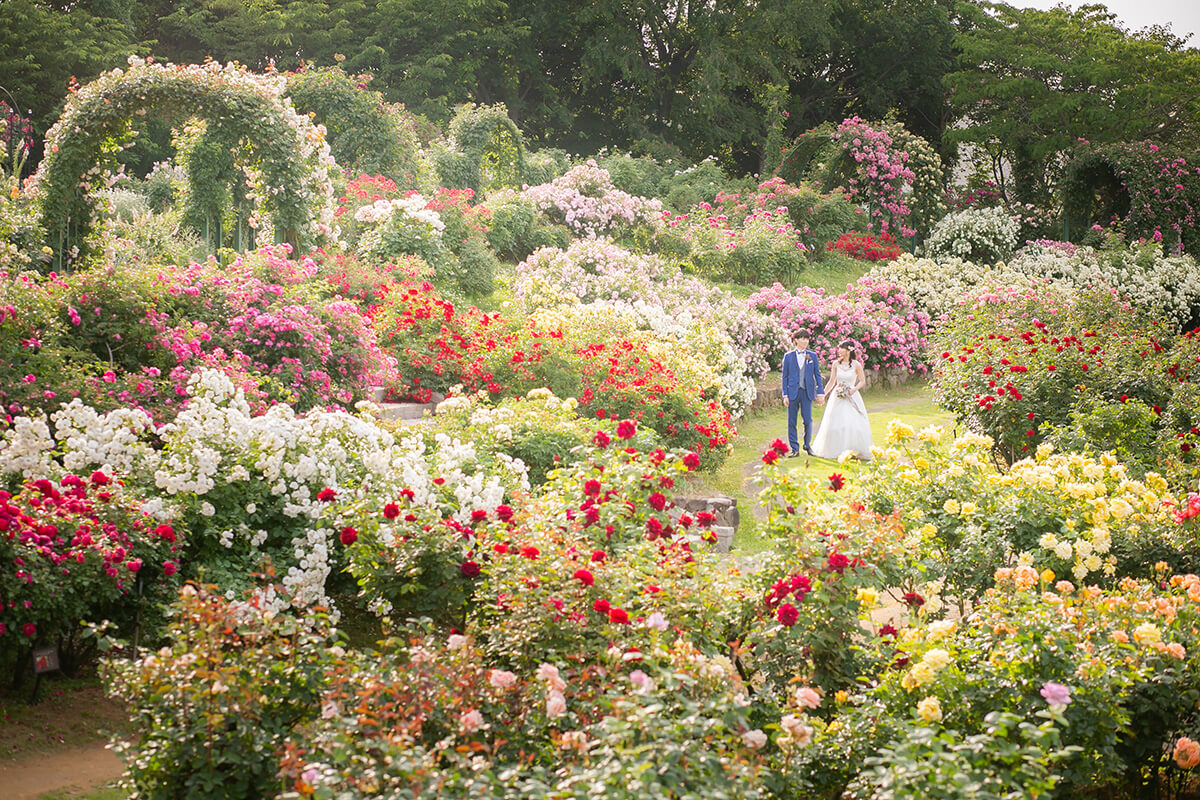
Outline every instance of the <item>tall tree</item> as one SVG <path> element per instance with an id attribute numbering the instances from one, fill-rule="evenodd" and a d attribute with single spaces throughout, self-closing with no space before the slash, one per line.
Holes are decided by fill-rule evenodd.
<path id="1" fill-rule="evenodd" d="M 955 141 L 972 142 L 1005 156 L 1012 165 L 1015 199 L 1028 203 L 1047 199 L 1060 156 L 1080 138 L 1099 143 L 1148 138 L 1168 142 L 1193 130 L 1200 116 L 1200 51 L 1184 48 L 1184 42 L 1162 27 L 1131 33 L 1118 24 L 1115 17 L 1100 5 L 1085 5 L 1073 11 L 1061 6 L 1045 11 L 1015 8 L 1002 3 L 984 2 L 959 6 L 966 23 L 956 41 L 964 67 L 946 77 L 952 105 L 961 123 L 950 132 Z"/>
<path id="2" fill-rule="evenodd" d="M 32 111 L 38 150 L 41 137 L 61 112 L 70 79 L 86 80 L 105 70 L 124 64 L 129 54 L 139 51 L 136 24 L 139 17 L 138 3 L 127 0 L 98 0 L 94 2 L 38 2 L 34 0 L 5 0 L 0 11 L 0 84 L 12 94 L 21 112 Z M 32 161 L 36 161 L 41 153 L 35 152 Z"/>

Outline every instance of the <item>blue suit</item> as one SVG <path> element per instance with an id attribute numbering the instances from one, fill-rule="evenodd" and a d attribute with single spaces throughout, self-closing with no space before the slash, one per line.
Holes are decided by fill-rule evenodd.
<path id="1" fill-rule="evenodd" d="M 810 349 L 798 352 L 793 350 L 785 354 L 782 365 L 782 388 L 784 396 L 788 399 L 788 431 L 789 443 L 792 453 L 800 452 L 797 430 L 797 411 L 802 415 L 804 429 L 804 447 L 807 451 L 811 445 L 812 427 L 812 404 L 822 390 L 823 384 L 816 353 Z"/>

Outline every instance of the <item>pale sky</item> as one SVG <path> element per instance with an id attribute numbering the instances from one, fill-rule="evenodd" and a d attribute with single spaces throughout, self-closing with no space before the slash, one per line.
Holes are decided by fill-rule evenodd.
<path id="1" fill-rule="evenodd" d="M 1096 0 L 1114 14 L 1127 29 L 1136 30 L 1153 25 L 1171 23 L 1171 30 L 1182 39 L 1191 34 L 1187 42 L 1188 47 L 1200 48 L 1200 0 Z M 1012 6 L 1048 9 L 1061 3 L 1076 8 L 1085 3 L 1080 0 L 1002 0 Z"/>

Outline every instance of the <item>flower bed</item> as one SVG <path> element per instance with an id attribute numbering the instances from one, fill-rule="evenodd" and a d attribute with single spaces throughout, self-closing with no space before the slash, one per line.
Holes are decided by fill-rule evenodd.
<path id="1" fill-rule="evenodd" d="M 790 294 L 779 284 L 758 291 L 749 298 L 750 306 L 767 310 L 790 332 L 805 331 L 811 335 L 812 346 L 823 358 L 832 359 L 840 342 L 848 339 L 856 345 L 867 370 L 896 369 L 919 373 L 925 372 L 924 353 L 930 317 L 923 311 L 918 310 L 903 289 L 889 282 L 866 276 L 850 286 L 843 295 L 828 296 L 820 289 L 801 287 Z"/>

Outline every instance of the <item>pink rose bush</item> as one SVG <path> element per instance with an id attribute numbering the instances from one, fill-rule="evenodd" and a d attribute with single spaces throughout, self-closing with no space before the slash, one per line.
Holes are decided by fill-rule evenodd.
<path id="1" fill-rule="evenodd" d="M 540 211 L 554 222 L 564 224 L 576 235 L 588 238 L 629 233 L 639 228 L 652 228 L 662 212 L 661 201 L 631 195 L 614 187 L 608 172 L 589 159 L 586 163 L 574 167 L 565 174 L 548 183 L 526 188 L 522 194 L 525 198 L 534 202 Z"/>
<path id="2" fill-rule="evenodd" d="M 770 313 L 789 331 L 808 331 L 812 337 L 812 346 L 824 359 L 832 359 L 840 341 L 849 340 L 857 344 L 866 370 L 893 369 L 919 373 L 926 372 L 924 356 L 930 324 L 929 314 L 918 309 L 903 289 L 887 281 L 864 276 L 840 295 L 829 296 L 821 289 L 802 287 L 789 294 L 779 283 L 750 295 L 749 304 Z"/>
<path id="3" fill-rule="evenodd" d="M 0 342 L 10 342 L 16 357 L 0 370 L 36 369 L 11 384 L 25 387 L 20 395 L 8 392 L 11 415 L 35 400 L 55 406 L 78 396 L 94 404 L 140 408 L 160 418 L 181 405 L 190 377 L 203 369 L 219 369 L 232 377 L 263 409 L 269 400 L 287 400 L 302 409 L 317 406 L 348 406 L 368 395 L 370 387 L 386 382 L 395 369 L 394 360 L 380 349 L 371 325 L 354 304 L 314 291 L 315 261 L 291 259 L 287 244 L 240 256 L 225 267 L 213 262 L 185 266 L 103 266 L 66 276 L 50 275 L 39 281 L 12 277 L 9 292 L 21 292 L 20 300 L 0 323 Z M 44 310 L 58 303 L 58 314 L 49 317 Z"/>

